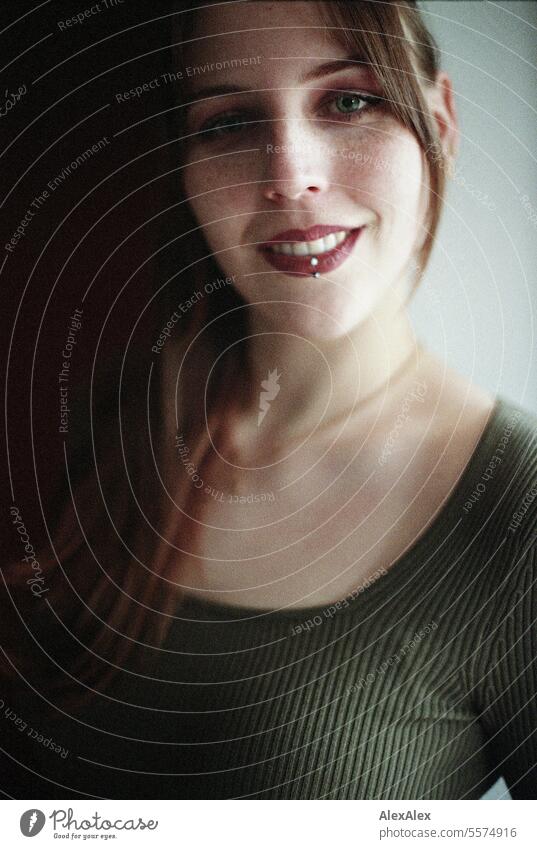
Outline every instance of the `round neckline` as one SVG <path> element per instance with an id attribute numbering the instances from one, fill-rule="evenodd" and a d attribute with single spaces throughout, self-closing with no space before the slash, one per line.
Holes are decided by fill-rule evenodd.
<path id="1" fill-rule="evenodd" d="M 433 520 L 418 537 L 396 561 L 368 585 L 366 577 L 363 585 L 338 601 L 313 606 L 296 608 L 260 608 L 209 601 L 203 598 L 186 594 L 181 604 L 190 608 L 205 610 L 219 620 L 229 617 L 226 621 L 232 622 L 238 619 L 258 619 L 264 617 L 279 619 L 300 621 L 321 615 L 336 607 L 336 611 L 330 615 L 340 615 L 375 601 L 379 594 L 383 593 L 393 584 L 397 585 L 403 582 L 410 567 L 415 568 L 417 560 L 427 551 L 438 536 L 438 532 L 441 527 L 445 532 L 440 548 L 449 537 L 460 515 L 459 506 L 465 489 L 475 476 L 475 471 L 501 423 L 507 402 L 501 396 L 497 395 L 479 439 L 468 461 L 451 491 Z"/>

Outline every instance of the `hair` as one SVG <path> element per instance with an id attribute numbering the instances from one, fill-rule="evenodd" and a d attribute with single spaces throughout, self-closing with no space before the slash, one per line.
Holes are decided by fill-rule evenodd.
<path id="1" fill-rule="evenodd" d="M 140 670 L 161 650 L 181 597 L 181 563 L 197 555 L 204 503 L 178 455 L 174 431 L 181 435 L 182 451 L 201 480 L 209 481 L 218 453 L 233 457 L 235 428 L 242 409 L 253 401 L 247 345 L 233 343 L 248 336 L 247 304 L 231 284 L 209 297 L 201 297 L 180 319 L 158 356 L 149 354 L 148 332 L 138 320 L 129 358 L 113 375 L 118 384 L 111 385 L 109 367 L 100 378 L 125 414 L 119 421 L 109 400 L 80 417 L 78 445 L 71 448 L 76 477 L 59 487 L 58 500 L 50 503 L 52 536 L 37 559 L 48 591 L 41 600 L 32 597 L 16 561 L 3 569 L 13 621 L 24 621 L 32 637 L 26 646 L 12 638 L 5 617 L 1 643 L 7 647 L 4 676 L 26 675 L 35 662 L 32 641 L 57 649 L 57 666 L 66 670 L 41 682 L 47 693 L 70 708 L 105 690 L 120 668 Z M 417 284 L 428 261 L 441 211 L 444 169 L 436 129 L 426 101 L 425 88 L 434 82 L 439 66 L 439 52 L 414 2 L 353 2 L 334 0 L 318 3 L 332 38 L 365 58 L 380 81 L 391 111 L 419 142 L 428 171 L 429 200 L 425 241 L 419 255 Z M 184 100 L 172 85 L 174 101 L 166 112 L 167 149 L 173 159 L 173 208 L 167 222 L 173 237 L 162 247 L 148 316 L 162 329 L 179 303 L 223 274 L 190 210 L 181 186 L 181 152 L 185 145 L 182 118 Z M 174 46 L 169 55 L 172 69 L 194 30 L 195 3 L 181 4 L 181 12 L 172 17 Z M 168 398 L 176 381 L 179 405 Z M 138 348 L 145 352 L 139 361 L 131 352 Z M 83 423 L 91 420 L 91 432 Z"/>

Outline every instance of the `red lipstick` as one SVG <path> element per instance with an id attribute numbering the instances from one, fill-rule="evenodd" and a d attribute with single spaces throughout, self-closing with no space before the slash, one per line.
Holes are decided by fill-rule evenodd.
<path id="1" fill-rule="evenodd" d="M 342 225 L 315 225 L 307 230 L 294 229 L 281 232 L 272 237 L 269 241 L 260 244 L 258 248 L 268 263 L 278 270 L 288 274 L 295 274 L 301 276 L 308 276 L 319 275 L 333 271 L 341 265 L 350 255 L 364 227 L 351 229 Z M 339 245 L 327 251 L 314 254 L 317 262 L 312 265 L 312 255 L 299 256 L 276 253 L 270 249 L 270 245 L 285 242 L 315 241 L 332 233 L 340 232 L 347 231 L 348 235 Z"/>

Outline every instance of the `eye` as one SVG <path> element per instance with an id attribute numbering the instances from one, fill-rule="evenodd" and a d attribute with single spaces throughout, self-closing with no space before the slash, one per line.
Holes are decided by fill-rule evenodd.
<path id="1" fill-rule="evenodd" d="M 252 118 L 248 119 L 248 115 L 238 112 L 220 115 L 206 122 L 201 128 L 198 135 L 202 137 L 215 138 L 219 138 L 225 135 L 233 134 L 241 131 L 244 126 L 255 126 L 256 122 Z"/>
<path id="2" fill-rule="evenodd" d="M 329 99 L 324 105 L 327 113 L 331 115 L 335 114 L 339 116 L 344 120 L 351 120 L 357 115 L 378 106 L 383 102 L 383 98 L 379 96 L 365 94 L 357 92 L 341 92 L 335 97 Z M 335 113 L 330 107 L 335 105 Z"/>
<path id="3" fill-rule="evenodd" d="M 335 114 L 340 120 L 347 121 L 355 119 L 357 115 L 379 106 L 383 100 L 383 97 L 350 91 L 342 91 L 335 97 L 331 97 L 321 108 L 331 116 Z M 251 114 L 247 112 L 229 112 L 217 116 L 208 120 L 200 129 L 197 134 L 200 139 L 209 141 L 223 138 L 230 135 L 240 133 L 245 129 L 255 129 L 259 121 Z M 334 104 L 336 108 L 335 113 L 331 108 Z"/>

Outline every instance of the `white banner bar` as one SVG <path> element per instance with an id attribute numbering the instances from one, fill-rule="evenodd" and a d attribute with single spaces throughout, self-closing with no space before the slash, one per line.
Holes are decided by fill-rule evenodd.
<path id="1" fill-rule="evenodd" d="M 534 803 L 527 801 L 434 801 L 429 802 L 379 801 L 289 801 L 229 800 L 213 801 L 191 800 L 68 800 L 64 801 L 10 800 L 2 803 L 2 847 L 28 846 L 29 839 L 35 837 L 35 847 L 61 846 L 68 842 L 82 845 L 143 846 L 198 849 L 291 849 L 338 846 L 347 849 L 369 849 L 373 847 L 406 847 L 448 849 L 455 847 L 478 849 L 494 841 L 494 846 L 533 849 L 537 846 L 533 813 Z"/>

